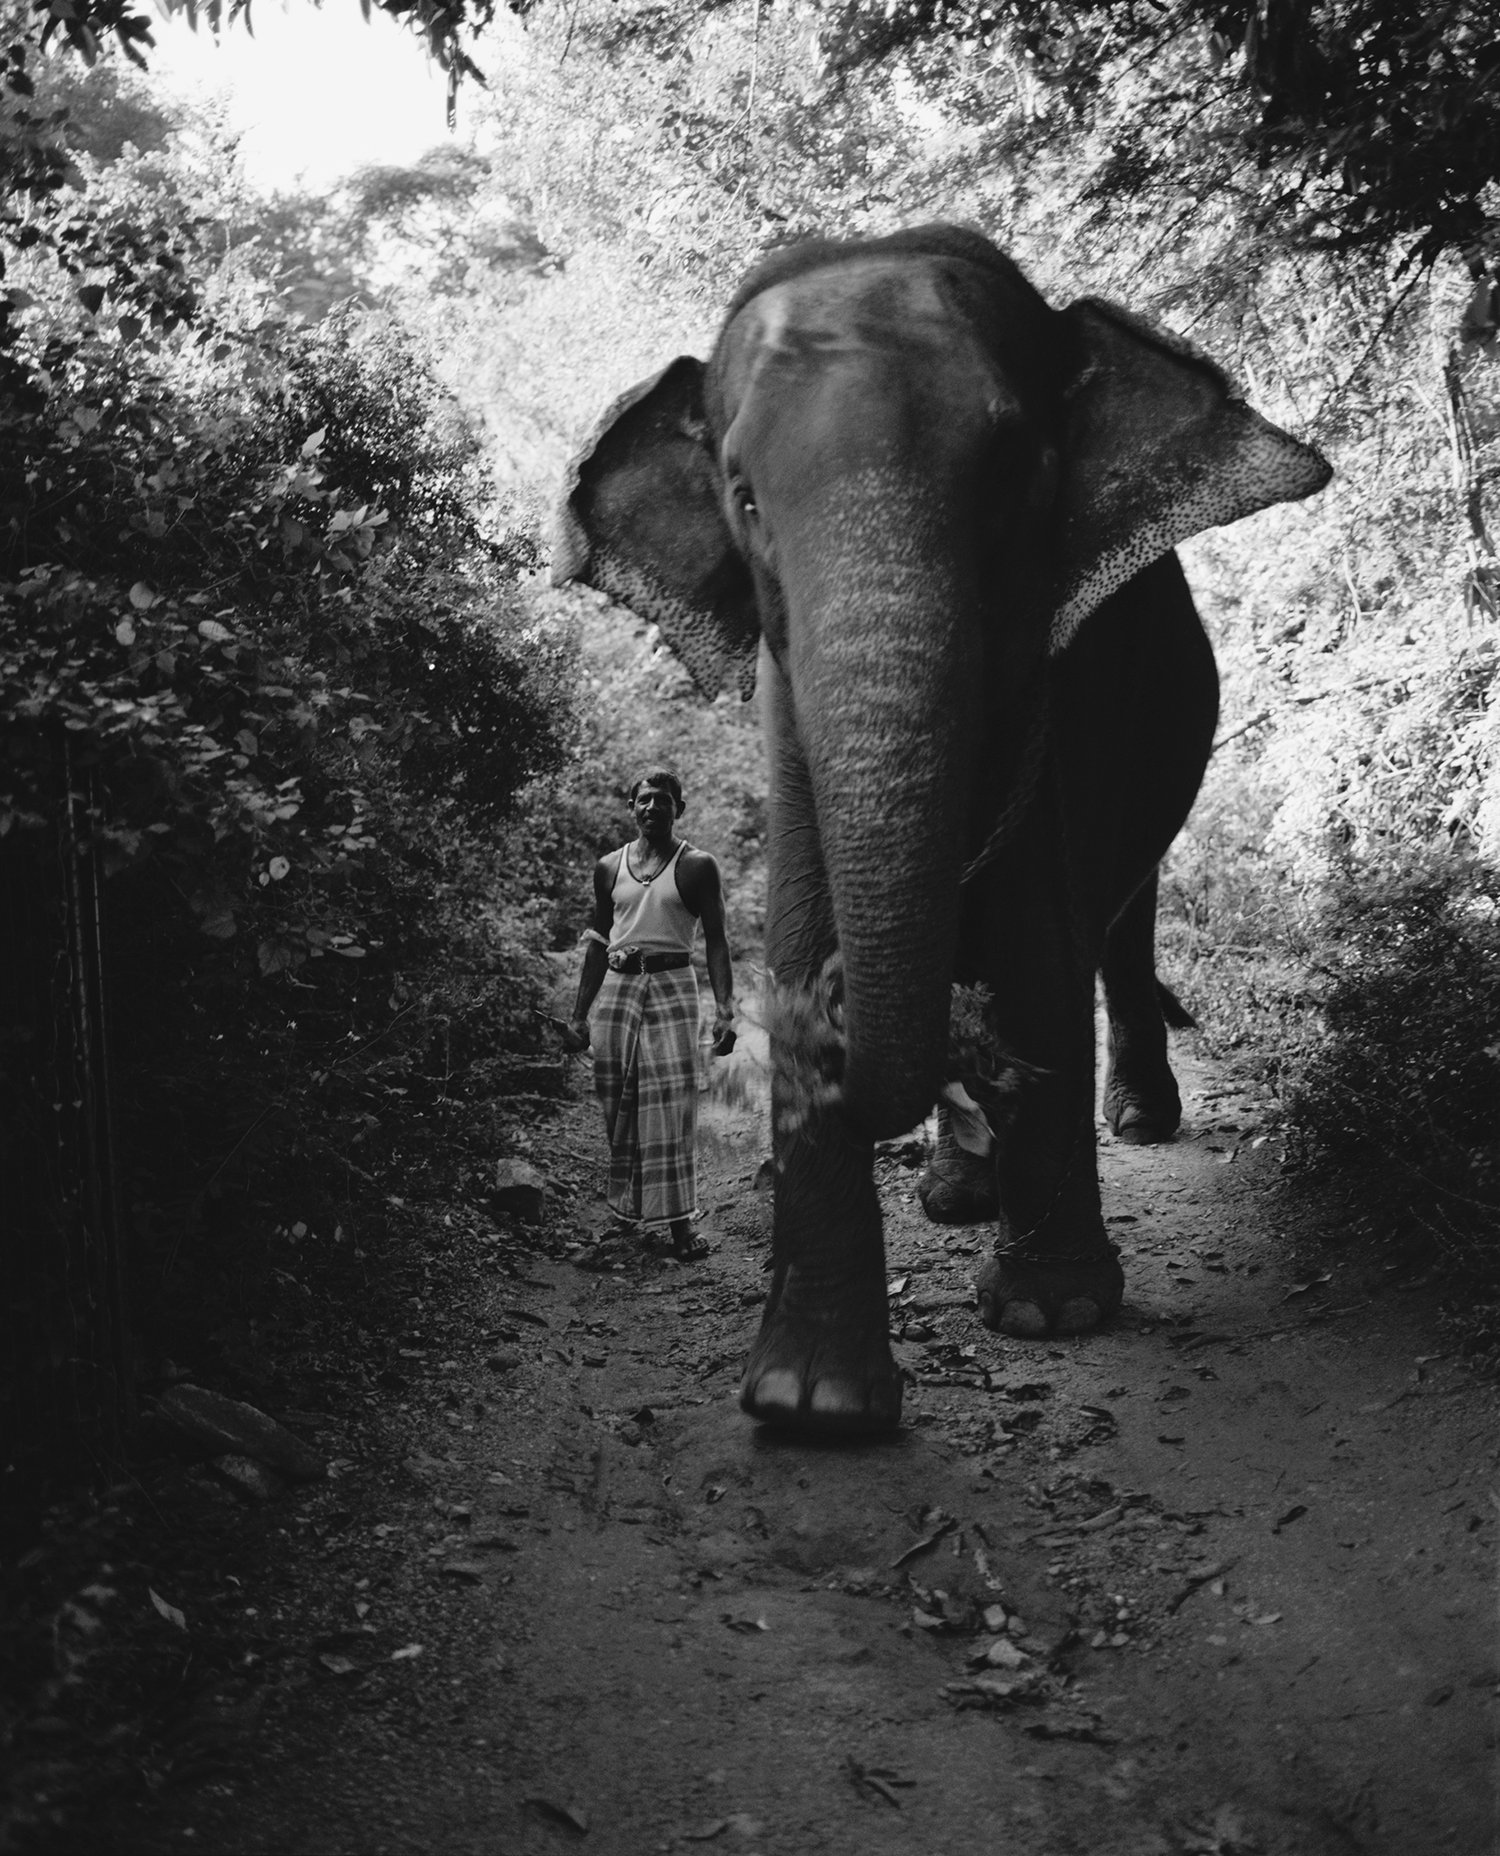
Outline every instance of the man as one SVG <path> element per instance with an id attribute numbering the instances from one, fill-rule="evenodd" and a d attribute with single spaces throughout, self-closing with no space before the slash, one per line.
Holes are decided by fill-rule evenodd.
<path id="1" fill-rule="evenodd" d="M 732 975 L 719 870 L 713 857 L 680 841 L 673 829 L 685 810 L 680 783 L 669 771 L 655 769 L 635 781 L 629 793 L 635 840 L 600 859 L 594 873 L 595 906 L 573 1016 L 563 1035 L 567 1048 L 580 1052 L 590 1044 L 589 1011 L 598 998 L 593 1034 L 595 1084 L 605 1115 L 612 1156 L 608 1200 L 621 1226 L 668 1227 L 675 1258 L 689 1262 L 708 1253 L 708 1245 L 692 1229 L 696 1208 L 696 1150 L 698 991 L 689 955 L 698 923 L 702 923 L 708 971 L 716 1001 L 711 1050 L 720 1057 L 734 1049 Z"/>

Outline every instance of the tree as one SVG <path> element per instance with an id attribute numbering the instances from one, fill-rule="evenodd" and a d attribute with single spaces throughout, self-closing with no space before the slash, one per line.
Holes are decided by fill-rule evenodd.
<path id="1" fill-rule="evenodd" d="M 130 61 L 144 68 L 152 42 L 150 17 L 127 0 L 33 0 L 27 37 L 44 50 L 59 36 L 92 65 L 106 42 L 113 41 Z M 482 81 L 482 74 L 464 49 L 463 39 L 480 33 L 495 17 L 494 0 L 373 0 L 381 9 L 420 35 L 449 79 L 450 113 L 459 83 L 466 78 Z M 249 28 L 252 0 L 165 0 L 166 11 L 184 13 L 195 30 L 201 18 L 214 33 L 241 21 Z M 511 11 L 527 11 L 527 0 L 510 0 Z M 361 0 L 368 18 L 371 0 Z"/>
<path id="2" fill-rule="evenodd" d="M 1491 190 L 1500 174 L 1500 56 L 1491 9 L 1472 0 L 1434 6 L 1387 0 L 1176 0 L 1142 9 L 1134 0 L 900 0 L 846 0 L 831 13 L 824 41 L 832 68 L 846 77 L 900 51 L 958 45 L 1012 62 L 1018 91 L 1031 88 L 1083 119 L 1107 100 L 1111 87 L 1133 72 L 1153 74 L 1151 107 L 1134 112 L 1101 197 L 1126 195 L 1151 182 L 1189 178 L 1184 155 L 1206 132 L 1261 176 L 1261 215 L 1299 243 L 1328 251 L 1394 251 L 1424 266 L 1455 252 L 1493 282 L 1500 257 L 1500 215 Z"/>

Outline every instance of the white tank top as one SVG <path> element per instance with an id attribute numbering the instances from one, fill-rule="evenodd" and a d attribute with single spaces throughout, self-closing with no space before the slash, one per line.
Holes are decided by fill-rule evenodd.
<path id="1" fill-rule="evenodd" d="M 664 868 L 648 882 L 642 882 L 633 875 L 629 866 L 629 846 L 621 849 L 612 890 L 614 913 L 609 947 L 629 946 L 655 952 L 691 950 L 698 921 L 681 897 L 676 880 L 677 862 L 687 845 L 682 843 Z"/>

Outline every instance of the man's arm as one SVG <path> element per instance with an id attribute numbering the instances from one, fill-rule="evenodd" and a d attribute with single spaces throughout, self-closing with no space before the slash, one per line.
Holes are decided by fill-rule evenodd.
<path id="1" fill-rule="evenodd" d="M 587 941 L 572 1018 L 561 1034 L 565 1048 L 575 1053 L 587 1050 L 589 1043 L 588 1014 L 602 984 L 607 970 L 607 941 L 613 922 L 612 884 L 614 872 L 607 857 L 596 863 L 594 875 L 595 903 L 591 934 Z"/>
<path id="2" fill-rule="evenodd" d="M 707 968 L 716 1003 L 711 1050 L 714 1055 L 728 1055 L 735 1047 L 732 963 L 727 940 L 726 915 L 719 870 L 715 860 L 708 853 L 694 853 L 685 884 L 678 884 L 689 906 L 698 916 L 703 927 Z"/>

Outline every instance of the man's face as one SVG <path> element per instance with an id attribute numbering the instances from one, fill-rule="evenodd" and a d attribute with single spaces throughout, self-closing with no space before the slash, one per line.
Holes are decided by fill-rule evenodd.
<path id="1" fill-rule="evenodd" d="M 662 786 L 642 785 L 637 791 L 632 804 L 632 812 L 639 831 L 649 840 L 662 841 L 670 838 L 676 817 L 675 803 L 670 792 Z"/>

